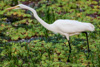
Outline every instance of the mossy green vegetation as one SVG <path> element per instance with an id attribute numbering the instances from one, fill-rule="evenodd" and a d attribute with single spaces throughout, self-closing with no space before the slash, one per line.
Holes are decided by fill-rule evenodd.
<path id="1" fill-rule="evenodd" d="M 95 31 L 93 32 L 88 32 L 89 34 L 89 40 L 90 48 L 91 52 L 89 54 L 89 58 L 88 56 L 86 40 L 85 34 L 81 33 L 80 35 L 77 35 L 70 37 L 71 41 L 72 51 L 70 58 L 70 61 L 72 62 L 67 62 L 68 57 L 69 53 L 68 43 L 66 38 L 58 34 L 55 34 L 47 30 L 33 17 L 31 12 L 26 10 L 18 10 L 6 11 L 5 9 L 17 4 L 18 3 L 17 0 L 13 0 L 9 0 L 9 2 L 5 0 L 1 0 L 0 3 L 1 3 L 0 6 L 0 66 L 3 67 L 100 67 L 100 43 L 100 1 L 92 0 L 49 0 L 51 1 L 43 0 L 38 0 L 38 4 L 35 0 L 34 1 L 30 0 L 30 2 L 26 0 L 18 0 L 21 3 L 25 3 L 27 2 L 28 4 L 32 3 L 37 5 L 38 6 L 30 5 L 30 6 L 34 8 L 35 8 L 38 13 L 39 16 L 45 21 L 50 24 L 54 22 L 55 20 L 60 19 L 64 19 L 77 20 L 82 22 L 86 22 L 92 23 L 95 27 Z M 19 42 L 19 40 L 24 39 L 29 39 L 33 37 L 35 39 L 29 42 Z M 16 42 L 11 42 L 14 41 Z"/>

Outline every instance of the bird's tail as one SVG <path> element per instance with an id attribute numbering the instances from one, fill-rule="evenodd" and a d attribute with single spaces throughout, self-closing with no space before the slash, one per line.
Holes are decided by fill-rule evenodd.
<path id="1" fill-rule="evenodd" d="M 91 28 L 90 32 L 91 31 L 94 31 L 95 29 L 94 25 L 90 23 L 89 24 Z"/>

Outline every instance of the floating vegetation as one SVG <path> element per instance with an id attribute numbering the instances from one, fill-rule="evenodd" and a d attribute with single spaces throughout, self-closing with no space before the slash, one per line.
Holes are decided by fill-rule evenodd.
<path id="1" fill-rule="evenodd" d="M 24 67 L 100 67 L 100 1 L 98 0 L 37 0 L 39 1 L 33 0 L 7 0 L 0 0 L 0 67 Z M 35 8 L 38 13 L 39 16 L 48 23 L 50 24 L 54 22 L 55 20 L 60 19 L 67 19 L 76 20 L 84 22 L 88 22 L 92 23 L 95 27 L 95 31 L 93 32 L 89 32 L 89 40 L 90 48 L 91 52 L 89 54 L 89 58 L 88 55 L 86 41 L 85 35 L 81 33 L 80 35 L 72 36 L 71 39 L 71 44 L 72 48 L 71 59 L 70 57 L 71 62 L 67 62 L 68 57 L 69 53 L 68 43 L 66 38 L 58 34 L 55 34 L 45 29 L 34 17 L 30 11 L 26 10 L 16 10 L 8 11 L 4 10 L 6 9 L 19 3 L 19 2 L 30 6 L 33 8 Z"/>

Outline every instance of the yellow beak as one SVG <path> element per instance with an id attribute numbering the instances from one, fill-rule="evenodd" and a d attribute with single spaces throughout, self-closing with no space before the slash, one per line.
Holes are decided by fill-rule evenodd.
<path id="1" fill-rule="evenodd" d="M 8 8 L 5 10 L 9 10 L 14 9 L 20 7 L 18 6 L 13 6 L 15 7 Z"/>

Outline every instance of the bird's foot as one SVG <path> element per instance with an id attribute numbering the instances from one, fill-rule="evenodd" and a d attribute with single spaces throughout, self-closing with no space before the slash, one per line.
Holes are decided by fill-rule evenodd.
<path id="1" fill-rule="evenodd" d="M 91 50 L 89 48 L 88 53 L 88 55 L 87 60 L 89 58 Z"/>
<path id="2" fill-rule="evenodd" d="M 89 52 L 91 52 L 90 48 L 88 51 Z"/>
<path id="3" fill-rule="evenodd" d="M 71 50 L 69 50 L 69 53 L 71 53 Z"/>
<path id="4" fill-rule="evenodd" d="M 67 61 L 68 62 L 70 62 L 69 58 Z"/>

